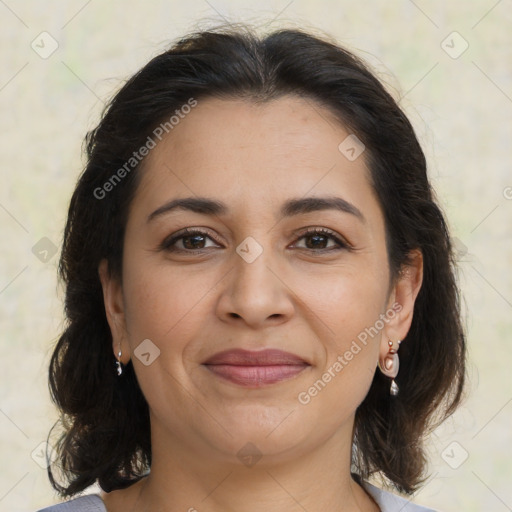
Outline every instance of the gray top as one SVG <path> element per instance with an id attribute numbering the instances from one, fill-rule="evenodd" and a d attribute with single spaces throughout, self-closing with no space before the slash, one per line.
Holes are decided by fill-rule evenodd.
<path id="1" fill-rule="evenodd" d="M 36 512 L 107 512 L 106 508 L 101 497 L 97 494 L 93 494 L 91 495 L 86 495 L 55 505 L 42 509 Z"/>
<path id="2" fill-rule="evenodd" d="M 362 484 L 365 489 L 372 497 L 380 507 L 382 512 L 436 512 L 435 510 L 411 503 L 407 500 L 391 493 L 378 488 L 367 482 L 362 481 Z M 38 512 L 107 512 L 106 508 L 102 500 L 98 494 L 92 494 L 79 497 L 66 502 L 39 510 Z"/>

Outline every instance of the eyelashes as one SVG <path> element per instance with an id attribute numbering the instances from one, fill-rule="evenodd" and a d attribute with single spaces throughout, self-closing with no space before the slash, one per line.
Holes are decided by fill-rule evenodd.
<path id="1" fill-rule="evenodd" d="M 177 233 L 172 235 L 164 240 L 160 246 L 160 249 L 169 252 L 189 252 L 191 253 L 205 250 L 204 248 L 192 249 L 181 248 L 177 248 L 175 245 L 178 241 L 195 238 L 197 242 L 197 238 L 208 238 L 218 243 L 215 239 L 209 232 L 196 229 L 187 228 L 182 230 Z"/>
<path id="2" fill-rule="evenodd" d="M 206 247 L 197 247 L 197 244 L 202 245 L 208 239 L 216 244 L 222 245 L 209 231 L 193 228 L 186 228 L 166 238 L 159 246 L 158 249 L 165 252 L 187 254 L 204 254 L 217 247 L 214 246 Z M 334 251 L 345 250 L 352 250 L 353 248 L 345 239 L 334 232 L 325 228 L 311 228 L 300 233 L 297 238 L 295 244 L 302 239 L 312 239 L 314 243 L 307 244 L 303 247 L 298 247 L 299 250 L 322 254 Z M 327 241 L 327 247 L 314 247 L 324 245 L 323 240 Z M 330 241 L 335 242 L 329 246 Z"/>

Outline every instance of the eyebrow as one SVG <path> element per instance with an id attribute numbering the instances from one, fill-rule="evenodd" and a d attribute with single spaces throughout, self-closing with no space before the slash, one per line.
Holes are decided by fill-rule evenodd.
<path id="1" fill-rule="evenodd" d="M 334 210 L 353 215 L 365 224 L 366 219 L 358 208 L 341 197 L 330 196 L 328 197 L 308 197 L 304 198 L 290 199 L 284 202 L 280 210 L 280 217 L 283 218 L 317 211 L 330 210 Z M 201 197 L 186 197 L 172 200 L 164 204 L 151 213 L 147 219 L 147 223 L 158 217 L 176 210 L 185 210 L 206 215 L 225 215 L 229 213 L 229 209 L 227 205 L 219 201 L 213 199 Z"/>

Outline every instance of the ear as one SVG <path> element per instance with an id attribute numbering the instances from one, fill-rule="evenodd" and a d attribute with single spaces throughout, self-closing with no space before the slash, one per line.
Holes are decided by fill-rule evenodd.
<path id="1" fill-rule="evenodd" d="M 398 352 L 398 340 L 403 340 L 406 336 L 411 326 L 415 301 L 421 287 L 423 279 L 423 255 L 419 249 L 415 249 L 409 253 L 409 263 L 403 265 L 399 272 L 398 277 L 392 289 L 388 304 L 388 311 L 394 310 L 395 314 L 394 316 L 389 315 L 389 319 L 386 323 L 381 340 L 379 362 L 384 365 L 390 350 L 390 348 Z M 394 342 L 392 346 L 387 343 L 390 341 Z"/>
<path id="2" fill-rule="evenodd" d="M 103 295 L 106 315 L 112 336 L 112 347 L 114 354 L 117 360 L 119 351 L 122 353 L 120 361 L 126 365 L 130 359 L 130 350 L 127 338 L 122 286 L 118 279 L 113 277 L 109 271 L 107 259 L 103 259 L 98 267 L 98 271 L 103 291 Z"/>

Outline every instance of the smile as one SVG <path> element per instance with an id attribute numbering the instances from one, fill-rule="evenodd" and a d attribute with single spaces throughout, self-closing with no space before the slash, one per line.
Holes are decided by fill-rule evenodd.
<path id="1" fill-rule="evenodd" d="M 256 388 L 280 382 L 296 376 L 310 366 L 306 361 L 294 354 L 274 349 L 269 349 L 261 351 L 250 351 L 238 349 L 218 353 L 203 363 L 206 368 L 216 376 L 240 386 Z"/>

